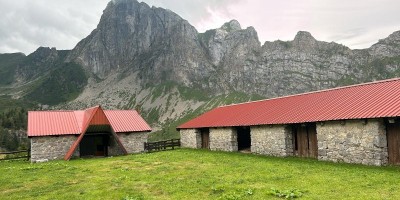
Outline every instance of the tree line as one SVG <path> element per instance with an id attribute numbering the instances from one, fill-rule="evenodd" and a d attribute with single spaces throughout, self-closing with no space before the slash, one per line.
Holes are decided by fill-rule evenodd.
<path id="1" fill-rule="evenodd" d="M 18 107 L 16 108 L 7 109 L 0 114 L 0 148 L 8 151 L 12 151 L 20 149 L 24 149 L 28 147 L 28 138 L 19 138 L 17 135 L 17 131 L 24 130 L 26 133 L 27 125 L 27 109 Z"/>

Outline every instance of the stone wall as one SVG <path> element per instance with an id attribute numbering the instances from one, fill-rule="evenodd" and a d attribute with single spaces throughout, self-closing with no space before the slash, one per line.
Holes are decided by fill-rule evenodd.
<path id="1" fill-rule="evenodd" d="M 388 164 L 387 142 L 385 125 L 383 119 L 369 119 L 367 120 L 328 121 L 321 123 L 317 123 L 318 159 L 327 161 L 353 163 L 369 165 L 384 165 Z M 251 126 L 251 153 L 278 156 L 289 156 L 293 155 L 292 131 L 289 125 L 264 125 L 260 126 Z M 232 127 L 224 128 L 210 128 L 210 150 L 233 151 L 238 151 L 236 128 Z M 201 148 L 201 137 L 200 132 L 196 129 L 180 129 L 181 139 L 182 147 Z"/>
<path id="2" fill-rule="evenodd" d="M 210 128 L 210 148 L 211 150 L 230 151 L 238 151 L 237 137 L 237 133 L 235 128 L 231 127 L 226 127 L 228 128 Z"/>
<path id="3" fill-rule="evenodd" d="M 329 121 L 322 123 L 317 123 L 318 153 L 318 159 L 337 162 L 356 163 L 370 165 L 384 165 L 388 163 L 386 132 L 383 120 L 379 119 L 370 119 L 366 121 L 364 120 Z"/>
<path id="4" fill-rule="evenodd" d="M 201 135 L 199 130 L 197 129 L 180 129 L 180 138 L 181 146 L 187 148 L 201 148 Z"/>
<path id="5" fill-rule="evenodd" d="M 67 135 L 63 136 L 51 136 L 35 137 L 31 137 L 31 162 L 34 162 L 47 159 L 48 160 L 63 159 L 66 154 L 76 140 L 78 135 Z M 72 156 L 74 157 L 79 157 L 79 145 Z"/>
<path id="6" fill-rule="evenodd" d="M 271 125 L 273 126 L 266 125 L 261 126 L 251 126 L 251 152 L 258 154 L 270 155 L 277 156 L 288 156 L 293 155 L 292 133 L 290 127 L 285 125 Z"/>
<path id="7" fill-rule="evenodd" d="M 112 156 L 123 155 L 123 151 L 122 150 L 118 144 L 114 136 L 110 135 L 109 143 L 108 148 L 108 156 Z"/>
<path id="8" fill-rule="evenodd" d="M 146 132 L 135 132 L 131 133 L 118 133 L 118 136 L 121 142 L 129 154 L 134 153 L 144 152 L 144 143 L 147 142 L 148 134 L 150 133 Z"/>

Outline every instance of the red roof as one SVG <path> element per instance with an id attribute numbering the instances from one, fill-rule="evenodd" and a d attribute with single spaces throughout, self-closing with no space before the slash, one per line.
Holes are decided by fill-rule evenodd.
<path id="1" fill-rule="evenodd" d="M 224 106 L 219 107 L 203 114 L 198 117 L 179 126 L 177 129 L 211 127 L 244 126 L 256 125 L 301 123 L 334 120 L 375 118 L 390 117 L 396 117 L 400 116 L 400 78 L 392 79 L 336 88 L 282 97 L 264 100 Z"/>
<path id="2" fill-rule="evenodd" d="M 104 114 L 97 114 L 103 111 L 99 106 L 98 106 L 84 110 L 72 111 L 28 111 L 28 137 L 35 136 L 64 135 L 78 135 L 85 131 L 89 125 L 93 125 L 110 124 L 115 132 L 130 132 L 151 131 L 150 127 L 140 115 L 134 110 L 105 110 L 104 109 Z"/>

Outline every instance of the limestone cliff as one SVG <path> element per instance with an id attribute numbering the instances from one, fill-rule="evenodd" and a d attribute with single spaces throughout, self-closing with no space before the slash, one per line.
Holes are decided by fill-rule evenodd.
<path id="1" fill-rule="evenodd" d="M 173 81 L 183 86 L 200 88 L 208 91 L 213 94 L 223 94 L 232 91 L 238 91 L 258 94 L 268 97 L 290 94 L 391 77 L 398 75 L 394 71 L 383 66 L 379 67 L 382 73 L 374 74 L 377 70 L 369 67 L 377 59 L 385 59 L 400 56 L 399 39 L 400 32 L 396 32 L 366 50 L 352 50 L 342 45 L 332 42 L 324 42 L 316 40 L 309 32 L 299 31 L 292 41 L 283 41 L 265 42 L 262 46 L 258 39 L 256 30 L 251 26 L 243 30 L 238 21 L 233 20 L 224 24 L 219 28 L 200 33 L 185 20 L 169 10 L 149 6 L 134 0 L 119 0 L 110 2 L 105 10 L 98 26 L 89 36 L 81 41 L 71 52 L 66 60 L 80 63 L 88 71 L 100 79 L 105 79 L 113 74 L 133 75 L 139 80 L 138 84 L 144 87 L 149 84 L 155 85 L 168 81 Z"/>
<path id="2" fill-rule="evenodd" d="M 366 49 L 353 50 L 343 45 L 332 42 L 319 41 L 306 31 L 299 31 L 292 41 L 268 41 L 261 45 L 254 27 L 242 28 L 238 21 L 232 20 L 215 29 L 200 33 L 184 19 L 167 9 L 152 7 L 134 0 L 116 0 L 109 2 L 96 29 L 69 51 L 59 51 L 48 48 L 40 48 L 29 56 L 13 55 L 2 55 L 0 57 L 21 58 L 21 62 L 8 61 L 4 67 L 0 59 L 0 77 L 14 77 L 0 82 L 0 93 L 5 94 L 13 94 L 13 98 L 24 98 L 30 101 L 45 104 L 58 104 L 57 108 L 80 108 L 100 104 L 107 108 L 139 108 L 147 120 L 165 131 L 165 124 L 173 125 L 179 123 L 179 119 L 185 120 L 218 105 L 263 98 L 274 97 L 400 76 L 400 31 L 395 32 L 386 38 Z"/>

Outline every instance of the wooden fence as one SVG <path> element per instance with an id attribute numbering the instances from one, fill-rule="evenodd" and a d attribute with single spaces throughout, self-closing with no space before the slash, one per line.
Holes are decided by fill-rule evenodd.
<path id="1" fill-rule="evenodd" d="M 154 151 L 158 151 L 170 149 L 175 149 L 175 147 L 180 147 L 180 139 L 172 139 L 170 140 L 161 141 L 155 142 L 146 142 L 144 143 L 144 147 L 145 151 L 149 152 Z"/>
<path id="2" fill-rule="evenodd" d="M 30 149 L 26 150 L 17 151 L 7 152 L 0 152 L 0 160 L 6 160 L 19 159 L 26 158 L 28 161 L 30 158 Z M 5 155 L 4 159 L 2 156 L 4 156 Z"/>

